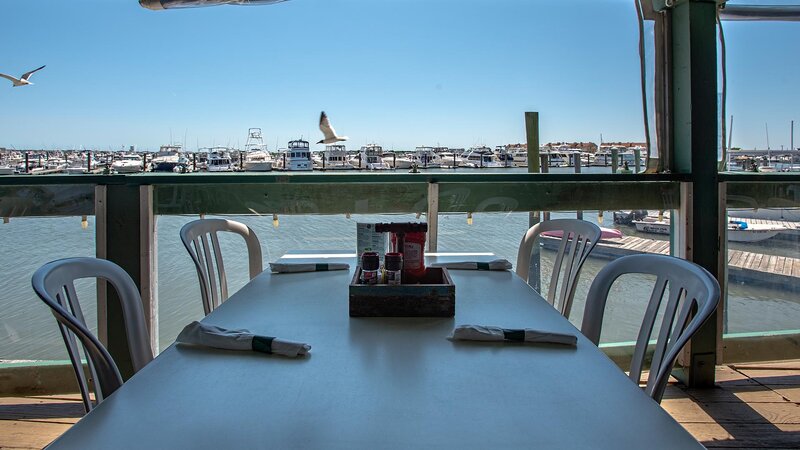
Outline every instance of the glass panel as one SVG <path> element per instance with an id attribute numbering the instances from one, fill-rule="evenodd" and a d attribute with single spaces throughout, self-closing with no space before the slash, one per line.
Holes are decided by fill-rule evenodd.
<path id="1" fill-rule="evenodd" d="M 95 221 L 93 216 L 87 217 L 86 229 L 82 228 L 82 218 L 78 216 L 49 218 L 35 217 L 11 218 L 8 223 L 0 225 L 0 234 L 3 244 L 3 256 L 0 260 L 0 312 L 0 363 L 12 360 L 68 360 L 68 355 L 56 321 L 49 309 L 31 289 L 31 275 L 45 263 L 61 258 L 95 255 Z M 76 284 L 77 293 L 86 321 L 92 331 L 97 332 L 95 282 L 84 281 Z"/>
<path id="2" fill-rule="evenodd" d="M 727 210 L 729 221 L 727 232 L 728 260 L 728 278 L 727 307 L 725 313 L 724 332 L 731 335 L 754 332 L 759 333 L 800 329 L 800 183 L 751 183 L 729 182 L 727 191 L 728 197 Z M 726 354 L 725 359 L 737 357 Z M 762 355 L 767 360 L 770 355 Z"/>

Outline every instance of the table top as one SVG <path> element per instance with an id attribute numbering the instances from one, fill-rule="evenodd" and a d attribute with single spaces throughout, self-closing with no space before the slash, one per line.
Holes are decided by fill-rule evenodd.
<path id="1" fill-rule="evenodd" d="M 261 273 L 203 321 L 207 323 L 311 344 L 310 356 L 294 359 L 251 352 L 237 352 L 173 344 L 49 447 L 53 448 L 348 448 L 642 448 L 702 448 L 696 440 L 626 377 L 622 371 L 516 275 L 509 271 L 450 271 L 456 286 L 456 318 L 349 318 L 348 313 L 348 284 L 354 271 L 354 258 L 343 255 L 326 260 L 350 261 L 352 270 L 288 274 Z M 578 334 L 578 347 L 509 343 L 451 342 L 445 338 L 457 324 L 495 325 L 510 328 L 529 328 Z M 437 256 L 428 259 L 466 259 Z"/>

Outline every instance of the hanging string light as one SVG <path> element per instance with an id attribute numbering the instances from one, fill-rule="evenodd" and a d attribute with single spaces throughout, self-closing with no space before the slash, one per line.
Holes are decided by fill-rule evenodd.
<path id="1" fill-rule="evenodd" d="M 602 211 L 598 211 L 598 215 L 597 220 L 598 224 L 602 225 L 603 223 L 603 211 L 601 210 Z"/>
<path id="2" fill-rule="evenodd" d="M 8 217 L 3 217 L 3 222 L 4 224 L 8 224 L 10 222 L 10 218 Z"/>
<path id="3" fill-rule="evenodd" d="M 663 222 L 664 218 L 664 212 L 663 210 L 659 210 L 658 216 L 658 220 L 659 222 Z"/>
<path id="4" fill-rule="evenodd" d="M 199 215 L 200 219 L 205 219 L 205 213 L 200 213 Z"/>
<path id="5" fill-rule="evenodd" d="M 85 230 L 88 228 L 88 217 L 85 215 L 84 214 L 81 218 L 81 228 Z"/>
<path id="6" fill-rule="evenodd" d="M 468 225 L 472 225 L 473 223 L 473 219 L 472 212 L 468 212 L 467 215 L 467 223 Z"/>
<path id="7" fill-rule="evenodd" d="M 351 217 L 351 213 L 347 212 L 346 213 L 346 219 L 350 219 Z"/>
<path id="8" fill-rule="evenodd" d="M 417 220 L 420 219 L 422 213 L 421 212 L 417 212 L 416 214 L 416 218 Z"/>
<path id="9" fill-rule="evenodd" d="M 278 216 L 277 214 L 273 214 L 272 224 L 275 229 L 279 228 L 279 221 Z"/>

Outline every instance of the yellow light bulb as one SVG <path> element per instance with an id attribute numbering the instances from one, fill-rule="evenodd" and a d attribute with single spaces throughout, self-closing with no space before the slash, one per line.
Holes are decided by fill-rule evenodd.
<path id="1" fill-rule="evenodd" d="M 200 219 L 205 219 L 205 213 L 200 213 L 199 215 Z"/>
<path id="2" fill-rule="evenodd" d="M 85 230 L 88 229 L 88 219 L 86 215 L 83 215 L 81 219 L 81 228 Z"/>
<path id="3" fill-rule="evenodd" d="M 467 223 L 468 225 L 472 225 L 473 223 L 473 219 L 472 214 L 473 213 L 469 212 L 467 214 Z"/>
<path id="4" fill-rule="evenodd" d="M 273 218 L 272 223 L 273 227 L 277 229 L 279 226 L 279 221 L 278 216 L 277 214 L 273 214 Z"/>
<path id="5" fill-rule="evenodd" d="M 598 219 L 597 217 L 598 224 L 603 224 L 603 211 L 598 211 Z"/>
<path id="6" fill-rule="evenodd" d="M 417 212 L 416 215 L 416 219 L 420 219 L 422 213 L 421 212 Z"/>
<path id="7" fill-rule="evenodd" d="M 351 215 L 348 211 L 346 214 L 346 218 L 349 219 L 351 218 Z"/>

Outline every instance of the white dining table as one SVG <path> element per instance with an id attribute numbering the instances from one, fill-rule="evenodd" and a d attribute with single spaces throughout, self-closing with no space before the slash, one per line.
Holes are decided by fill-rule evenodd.
<path id="1" fill-rule="evenodd" d="M 350 262 L 350 270 L 285 274 L 261 273 L 206 318 L 202 322 L 311 344 L 310 354 L 296 359 L 247 351 L 231 351 L 176 344 L 169 347 L 51 445 L 51 449 L 250 449 L 254 448 L 397 449 L 427 448 L 658 449 L 703 448 L 700 444 L 545 300 L 511 271 L 450 270 L 456 289 L 455 318 L 351 318 L 348 314 L 348 286 L 355 268 L 355 258 L 346 254 L 285 254 L 283 262 Z M 507 328 L 530 328 L 578 335 L 577 347 L 500 342 L 453 342 L 446 338 L 457 324 L 497 325 Z M 429 255 L 428 262 L 450 260 L 490 260 L 492 255 Z"/>

